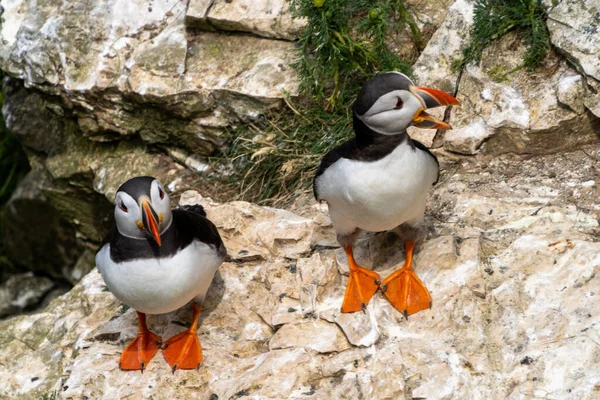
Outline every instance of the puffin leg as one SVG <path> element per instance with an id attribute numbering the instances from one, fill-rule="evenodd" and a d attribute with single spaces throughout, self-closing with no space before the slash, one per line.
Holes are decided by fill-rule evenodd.
<path id="1" fill-rule="evenodd" d="M 201 305 L 193 303 L 193 318 L 192 323 L 189 329 L 167 340 L 163 346 L 163 355 L 171 367 L 173 373 L 178 369 L 197 369 L 202 363 L 202 349 L 197 334 L 197 325 L 200 313 L 202 309 Z"/>
<path id="2" fill-rule="evenodd" d="M 138 325 L 139 331 L 137 336 L 127 347 L 121 355 L 119 366 L 121 370 L 139 370 L 144 371 L 144 369 L 160 348 L 161 338 L 148 330 L 146 323 L 146 314 L 137 311 L 138 317 Z"/>
<path id="3" fill-rule="evenodd" d="M 347 313 L 364 310 L 371 299 L 379 287 L 380 281 L 380 277 L 378 273 L 359 266 L 354 260 L 352 246 L 344 247 L 349 264 L 350 272 L 349 279 L 341 309 L 342 312 Z"/>
<path id="4" fill-rule="evenodd" d="M 383 281 L 382 286 L 382 290 L 387 298 L 395 308 L 404 314 L 405 318 L 419 311 L 431 308 L 432 300 L 428 290 L 412 269 L 412 261 L 415 242 L 411 241 L 405 241 L 406 257 L 405 265 L 394 272 Z"/>

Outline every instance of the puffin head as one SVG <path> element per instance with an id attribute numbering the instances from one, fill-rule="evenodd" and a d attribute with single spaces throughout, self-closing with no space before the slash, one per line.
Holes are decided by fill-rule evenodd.
<path id="1" fill-rule="evenodd" d="M 397 72 L 388 72 L 376 76 L 366 82 L 359 93 L 354 105 L 354 112 L 357 118 L 363 122 L 370 129 L 378 133 L 386 135 L 395 135 L 403 132 L 411 125 L 421 128 L 438 129 L 451 129 L 450 125 L 436 118 L 425 112 L 426 109 L 441 106 L 460 105 L 459 101 L 452 96 L 440 90 L 417 86 L 404 74 Z"/>
<path id="2" fill-rule="evenodd" d="M 161 234 L 168 229 L 172 221 L 172 214 L 169 197 L 161 184 L 157 179 L 147 176 L 133 178 L 122 184 L 117 191 L 115 202 L 115 218 L 118 231 L 123 235 L 127 237 L 139 239 L 152 238 L 160 247 L 161 243 Z"/>

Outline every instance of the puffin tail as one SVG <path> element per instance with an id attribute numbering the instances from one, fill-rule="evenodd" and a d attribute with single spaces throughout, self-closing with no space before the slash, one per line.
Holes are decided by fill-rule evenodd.
<path id="1" fill-rule="evenodd" d="M 208 216 L 207 215 L 202 205 L 196 204 L 198 205 L 187 205 L 181 206 L 181 210 L 182 209 L 186 211 L 195 213 L 200 215 L 204 217 Z"/>

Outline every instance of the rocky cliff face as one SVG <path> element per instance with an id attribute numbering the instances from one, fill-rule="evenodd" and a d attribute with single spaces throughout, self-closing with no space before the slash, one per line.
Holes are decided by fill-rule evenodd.
<path id="1" fill-rule="evenodd" d="M 548 27 L 553 48 L 543 67 L 532 73 L 517 69 L 524 49 L 521 36 L 509 34 L 487 48 L 481 62 L 456 73 L 450 66 L 466 45 L 472 21 L 472 0 L 409 2 L 429 40 L 421 53 L 401 35 L 396 39 L 398 52 L 417 59 L 413 67 L 417 83 L 453 92 L 463 104 L 444 116 L 456 129 L 446 132 L 411 130 L 411 134 L 435 150 L 442 163 L 442 178 L 430 195 L 427 213 L 428 236 L 416 253 L 416 272 L 433 293 L 433 309 L 404 319 L 377 293 L 366 312 L 348 315 L 338 312 L 349 273 L 343 253 L 337 247 L 325 209 L 313 203 L 299 215 L 244 203 L 216 203 L 188 191 L 180 203 L 202 203 L 221 232 L 230 254 L 211 287 L 199 329 L 206 361 L 199 371 L 179 371 L 173 376 L 159 353 L 144 374 L 119 372 L 116 361 L 136 330 L 135 316 L 106 291 L 95 269 L 70 292 L 52 302 L 43 312 L 0 321 L 0 397 L 28 399 L 55 395 L 59 398 L 300 398 L 445 398 L 531 398 L 592 399 L 600 396 L 600 315 L 596 298 L 600 292 L 599 199 L 600 75 L 597 8 L 592 2 L 562 1 L 549 7 Z M 61 246 L 47 250 L 15 238 L 15 252 L 26 252 L 24 270 L 42 269 L 54 277 L 74 283 L 93 267 L 93 249 L 110 223 L 111 201 L 119 184 L 134 175 L 155 174 L 172 193 L 193 187 L 205 195 L 201 177 L 209 168 L 204 157 L 227 144 L 224 128 L 254 119 L 281 102 L 282 90 L 297 95 L 297 78 L 289 65 L 292 41 L 304 23 L 290 19 L 284 2 L 210 1 L 115 1 L 88 2 L 1 0 L 0 68 L 6 71 L 4 116 L 24 145 L 34 170 L 7 208 L 8 227 L 25 235 L 38 229 L 24 213 L 36 209 L 53 221 L 51 235 L 61 238 Z M 0 316 L 28 308 L 65 290 L 48 279 L 23 272 L 0 287 Z M 362 237 L 355 252 L 360 263 L 386 276 L 403 263 L 402 239 L 394 232 Z M 184 329 L 191 316 L 187 308 L 175 313 L 148 319 L 154 331 L 166 338 Z"/>
<path id="2" fill-rule="evenodd" d="M 228 145 L 226 130 L 238 124 L 260 118 L 266 109 L 279 106 L 284 95 L 297 96 L 298 78 L 290 66 L 293 42 L 306 22 L 292 19 L 285 0 L 264 2 L 206 0 L 188 1 L 104 1 L 83 3 L 10 1 L 2 0 L 0 4 L 0 66 L 6 77 L 3 86 L 5 102 L 3 113 L 9 127 L 25 146 L 33 171 L 6 209 L 4 232 L 12 261 L 23 272 L 44 270 L 54 278 L 69 282 L 78 281 L 82 270 L 89 270 L 90 253 L 108 228 L 115 191 L 122 182 L 136 175 L 154 175 L 171 191 L 179 192 L 202 183 L 202 174 L 213 173 L 205 157 Z M 443 20 L 447 7 L 415 1 L 420 11 L 419 25 L 427 39 Z M 62 238 L 43 242 L 48 246 L 68 250 L 44 253 L 43 248 L 19 239 L 35 236 L 41 227 L 51 237 Z M 403 32 L 394 44 L 404 56 L 415 58 L 419 51 Z M 41 225 L 40 214 L 29 210 L 43 210 L 45 224 Z"/>
<path id="3" fill-rule="evenodd" d="M 298 95 L 298 78 L 290 65 L 293 42 L 306 22 L 291 19 L 286 1 L 262 2 L 207 0 L 146 2 L 109 0 L 89 3 L 4 1 L 0 32 L 0 68 L 6 72 L 4 114 L 10 128 L 25 145 L 38 183 L 47 201 L 77 232 L 80 246 L 97 242 L 106 230 L 112 198 L 119 184 L 134 175 L 151 174 L 160 178 L 170 190 L 179 192 L 199 183 L 197 175 L 211 171 L 205 157 L 228 145 L 225 128 L 258 118 L 267 108 L 279 106 L 285 93 Z M 453 153 L 491 155 L 505 153 L 543 154 L 574 149 L 587 143 L 598 142 L 600 71 L 596 56 L 598 46 L 593 6 L 565 1 L 556 6 L 549 5 L 548 27 L 556 52 L 533 74 L 522 70 L 508 74 L 518 66 L 525 48 L 519 35 L 508 35 L 488 48 L 480 66 L 471 65 L 459 73 L 450 68 L 469 39 L 473 8 L 472 0 L 407 2 L 426 38 L 431 38 L 422 52 L 401 33 L 391 44 L 405 59 L 417 59 L 413 69 L 418 82 L 455 93 L 463 105 L 445 117 L 456 128 L 451 132 L 412 131 L 425 144 Z"/>
<path id="4" fill-rule="evenodd" d="M 598 188 L 598 148 L 584 148 L 590 158 L 574 153 L 523 159 L 517 166 L 510 157 L 499 157 L 488 163 L 443 162 L 444 172 L 429 201 L 427 221 L 428 237 L 416 252 L 416 271 L 433 295 L 433 308 L 405 319 L 379 292 L 364 313 L 340 314 L 340 309 L 349 270 L 342 250 L 335 248 L 335 238 L 324 206 L 315 205 L 303 218 L 283 210 L 258 207 L 244 202 L 217 204 L 195 192 L 185 192 L 180 204 L 203 204 L 223 236 L 229 255 L 212 283 L 198 327 L 205 360 L 199 371 L 172 371 L 159 353 L 144 373 L 119 371 L 117 362 L 125 345 L 137 334 L 135 311 L 125 309 L 106 289 L 96 269 L 69 293 L 53 301 L 44 312 L 0 322 L 0 397 L 30 399 L 53 393 L 64 399 L 97 398 L 234 399 L 238 398 L 303 399 L 345 398 L 349 399 L 454 398 L 521 399 L 541 396 L 566 399 L 591 399 L 599 396 L 600 334 L 600 306 L 596 298 L 600 290 L 600 264 Z M 392 232 L 361 237 L 356 253 L 359 262 L 385 276 L 403 264 L 402 238 Z M 185 307 L 176 313 L 149 317 L 151 329 L 167 338 L 186 328 L 192 312 Z"/>
<path id="5" fill-rule="evenodd" d="M 250 15 L 246 11 L 250 3 L 217 1 L 155 1 L 50 2 L 6 1 L 1 3 L 0 44 L 0 67 L 7 77 L 4 83 L 5 104 L 3 111 L 8 126 L 24 145 L 33 169 L 22 190 L 16 193 L 4 216 L 4 233 L 9 254 L 17 267 L 25 271 L 44 270 L 55 278 L 71 282 L 83 276 L 73 267 L 90 261 L 89 252 L 107 231 L 115 191 L 122 182 L 135 175 L 155 175 L 172 191 L 181 191 L 198 183 L 197 174 L 207 170 L 206 156 L 227 145 L 224 128 L 258 118 L 267 108 L 278 106 L 285 92 L 292 96 L 297 95 L 297 77 L 289 65 L 293 45 L 290 41 L 302 26 L 302 21 L 291 20 L 284 2 L 265 2 Z M 44 240 L 45 247 L 22 241 L 40 231 L 62 240 Z M 48 246 L 62 248 L 68 251 L 43 252 Z"/>

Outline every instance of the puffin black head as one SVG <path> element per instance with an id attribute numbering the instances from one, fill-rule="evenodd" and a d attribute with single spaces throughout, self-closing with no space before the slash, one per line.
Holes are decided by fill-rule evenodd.
<path id="1" fill-rule="evenodd" d="M 376 76 L 365 83 L 358 96 L 354 106 L 355 115 L 368 127 L 374 131 L 386 135 L 394 135 L 404 132 L 411 124 L 421 128 L 442 129 L 451 129 L 450 125 L 426 113 L 424 109 L 441 106 L 457 105 L 460 103 L 453 96 L 436 89 L 415 86 L 413 82 L 404 74 L 397 72 L 388 72 Z"/>
<path id="2" fill-rule="evenodd" d="M 144 176 L 132 178 L 120 186 L 117 192 L 115 202 L 115 218 L 118 231 L 123 235 L 131 238 L 144 239 L 150 236 L 160 247 L 161 243 L 161 234 L 170 226 L 172 219 L 172 213 L 168 196 L 160 182 L 152 177 Z"/>

